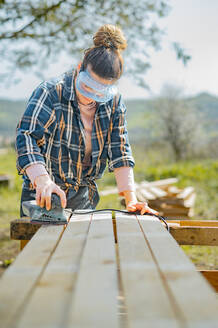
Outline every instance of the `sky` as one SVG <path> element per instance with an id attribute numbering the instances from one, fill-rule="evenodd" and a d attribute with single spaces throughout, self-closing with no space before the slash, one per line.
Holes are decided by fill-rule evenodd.
<path id="1" fill-rule="evenodd" d="M 164 84 L 172 84 L 181 87 L 186 95 L 194 95 L 201 92 L 207 92 L 218 96 L 218 44 L 217 40 L 218 22 L 218 0 L 171 0 L 170 3 L 172 8 L 168 16 L 159 21 L 159 26 L 164 28 L 167 34 L 163 39 L 162 48 L 159 52 L 152 51 L 150 61 L 152 67 L 148 72 L 146 76 L 146 81 L 150 88 L 150 91 L 137 87 L 133 80 L 122 77 L 119 84 L 119 90 L 125 99 L 136 98 L 148 98 L 159 94 Z M 0 98 L 19 99 L 24 99 L 29 98 L 33 90 L 42 81 L 29 71 L 24 74 L 19 74 L 21 81 L 17 84 L 13 85 L 9 88 L 1 85 L 0 92 Z M 179 42 L 192 57 L 192 58 L 185 67 L 181 61 L 177 59 L 175 52 L 170 45 L 174 41 Z M 47 72 L 49 78 L 57 76 L 69 68 L 69 62 L 62 60 L 57 64 L 52 65 Z"/>

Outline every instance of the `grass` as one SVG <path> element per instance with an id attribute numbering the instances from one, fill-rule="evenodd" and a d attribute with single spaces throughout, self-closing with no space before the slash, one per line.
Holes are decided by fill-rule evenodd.
<path id="1" fill-rule="evenodd" d="M 138 182 L 145 180 L 150 181 L 163 178 L 176 177 L 179 179 L 178 186 L 183 187 L 191 185 L 196 189 L 197 197 L 195 207 L 195 214 L 194 219 L 217 219 L 218 207 L 218 160 L 196 160 L 174 163 L 168 160 L 166 154 L 162 155 L 150 151 L 144 156 L 140 153 L 140 157 L 135 155 L 136 161 L 136 165 L 134 169 L 135 181 Z M 15 161 L 16 160 L 14 151 L 10 149 L 7 153 L 0 155 L 0 174 L 9 174 L 12 178 L 13 183 L 10 188 L 4 187 L 0 188 L 0 261 L 1 265 L 0 272 L 6 266 L 11 263 L 19 251 L 19 241 L 10 240 L 10 221 L 19 217 L 20 198 L 22 182 L 22 177 L 17 174 Z M 218 247 L 198 246 L 182 246 L 183 250 L 195 264 L 198 269 L 218 269 Z M 118 195 L 110 195 L 101 198 L 98 208 L 122 208 Z M 96 182 L 101 190 L 108 186 L 115 186 L 116 184 L 113 173 L 108 173 L 106 169 L 104 177 Z"/>

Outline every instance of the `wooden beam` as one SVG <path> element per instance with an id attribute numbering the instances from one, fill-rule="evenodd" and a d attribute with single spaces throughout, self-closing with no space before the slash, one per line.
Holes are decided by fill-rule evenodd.
<path id="1" fill-rule="evenodd" d="M 200 270 L 199 272 L 205 277 L 210 284 L 215 290 L 217 293 L 218 291 L 218 270 Z"/>
<path id="2" fill-rule="evenodd" d="M 170 232 L 179 245 L 191 245 L 218 246 L 218 227 L 193 226 L 171 226 L 170 228 Z"/>
<path id="3" fill-rule="evenodd" d="M 178 182 L 178 179 L 176 178 L 171 178 L 167 179 L 163 179 L 155 181 L 149 182 L 149 185 L 151 186 L 160 187 L 158 188 L 163 188 L 164 190 L 169 188 L 169 185 L 171 185 Z"/>
<path id="4" fill-rule="evenodd" d="M 11 239 L 20 240 L 20 251 L 24 250 L 23 249 L 38 230 L 41 226 L 40 224 L 34 224 L 30 223 L 30 218 L 26 217 L 24 218 L 11 221 L 10 226 L 10 237 Z"/>
<path id="5" fill-rule="evenodd" d="M 42 226 L 32 239 L 30 244 L 19 254 L 14 262 L 6 271 L 3 275 L 0 281 L 0 299 L 5 300 L 0 303 L 0 309 L 1 327 L 7 328 L 14 326 L 20 313 L 20 310 L 28 300 L 31 293 L 39 278 L 42 274 L 52 254 L 56 248 L 59 242 L 65 227 L 63 226 Z"/>
<path id="6" fill-rule="evenodd" d="M 10 187 L 11 185 L 11 183 L 12 179 L 10 175 L 4 174 L 3 176 L 1 173 L 0 178 L 0 186 L 3 187 Z"/>
<path id="7" fill-rule="evenodd" d="M 55 251 L 52 255 L 43 273 L 39 278 L 37 283 L 32 291 L 31 296 L 20 314 L 19 320 L 16 323 L 16 328 L 27 327 L 35 328 L 40 327 L 66 327 L 64 323 L 68 312 L 68 305 L 71 299 L 75 286 L 80 265 L 81 256 L 87 237 L 90 221 L 90 215 L 86 215 L 86 221 L 80 222 L 77 220 L 74 222 L 68 224 L 62 236 L 61 241 Z M 52 227 L 53 226 L 48 226 L 48 232 Z M 31 241 L 28 247 L 31 247 Z"/>
<path id="8" fill-rule="evenodd" d="M 181 226 L 197 226 L 214 227 L 218 227 L 218 220 L 210 220 L 204 219 L 206 220 L 167 220 L 167 222 L 171 224 L 175 223 L 180 225 Z"/>
<path id="9" fill-rule="evenodd" d="M 145 240 L 139 224 L 135 217 L 133 218 L 128 215 L 116 213 L 116 220 L 118 240 L 118 254 L 123 293 L 125 296 L 125 302 L 128 321 L 128 327 L 147 327 L 151 328 L 164 327 L 181 327 L 182 323 L 174 311 L 174 309 L 169 296 L 160 277 L 158 268 L 153 259 L 152 254 Z"/>
<path id="10" fill-rule="evenodd" d="M 84 246 L 84 250 L 81 255 L 79 273 L 76 284 L 74 294 L 72 294 L 72 300 L 69 300 L 70 308 L 69 315 L 66 319 L 66 327 L 71 327 L 108 328 L 112 327 L 117 328 L 119 327 L 119 322 L 117 314 L 117 299 L 118 292 L 116 262 L 116 256 L 112 217 L 110 213 L 96 213 L 98 214 L 93 214 L 88 233 L 88 237 Z M 80 220 L 86 217 L 85 213 L 84 216 L 80 216 Z M 71 224 L 73 224 L 73 219 L 71 219 Z"/>
<path id="11" fill-rule="evenodd" d="M 150 246 L 152 253 L 161 273 L 162 278 L 165 283 L 173 301 L 177 312 L 184 320 L 184 327 L 202 327 L 213 328 L 217 326 L 217 318 L 218 300 L 210 285 L 196 270 L 195 266 L 182 250 L 163 226 L 152 217 L 137 216 L 144 233 L 146 239 Z"/>
<path id="12" fill-rule="evenodd" d="M 20 251 L 22 251 L 24 247 L 28 244 L 29 240 L 20 240 Z"/>
<path id="13" fill-rule="evenodd" d="M 28 218 L 26 219 L 18 219 L 11 221 L 10 226 L 10 237 L 11 239 L 20 240 L 30 240 L 33 236 L 38 230 L 41 226 L 40 224 L 34 224 L 30 223 L 30 219 Z"/>
<path id="14" fill-rule="evenodd" d="M 178 244 L 183 245 L 197 245 L 218 246 L 218 220 L 166 220 L 170 227 L 170 234 L 174 237 Z M 39 229 L 40 225 L 31 224 L 29 219 L 19 219 L 11 222 L 11 238 L 17 240 L 21 240 L 24 245 L 32 238 L 38 229 Z"/>
<path id="15" fill-rule="evenodd" d="M 186 187 L 186 188 L 182 190 L 182 192 L 177 195 L 177 198 L 182 199 L 187 199 L 190 195 L 194 193 L 194 188 L 190 186 L 191 187 Z"/>

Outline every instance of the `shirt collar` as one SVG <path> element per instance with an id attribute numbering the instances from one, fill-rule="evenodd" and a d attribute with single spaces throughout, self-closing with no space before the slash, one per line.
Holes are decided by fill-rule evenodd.
<path id="1" fill-rule="evenodd" d="M 72 70 L 65 73 L 64 74 L 63 92 L 63 96 L 69 101 L 74 101 L 76 100 L 75 87 L 74 82 L 76 74 L 76 70 Z"/>

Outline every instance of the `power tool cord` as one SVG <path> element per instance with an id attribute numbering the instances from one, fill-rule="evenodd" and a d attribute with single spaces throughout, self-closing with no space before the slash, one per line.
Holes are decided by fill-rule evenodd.
<path id="1" fill-rule="evenodd" d="M 120 212 L 125 214 L 136 215 L 140 215 L 140 212 L 138 211 L 134 212 L 130 212 L 123 210 L 116 209 L 110 208 L 106 209 L 92 210 L 89 211 L 81 212 L 76 212 L 76 210 L 70 213 L 78 215 L 90 214 L 98 212 L 111 211 Z M 163 221 L 166 226 L 168 232 L 169 230 L 170 232 L 170 228 L 167 222 L 166 223 L 167 218 L 162 216 L 151 213 L 146 212 L 146 213 L 142 214 L 145 215 L 154 216 L 158 218 L 159 220 Z"/>

